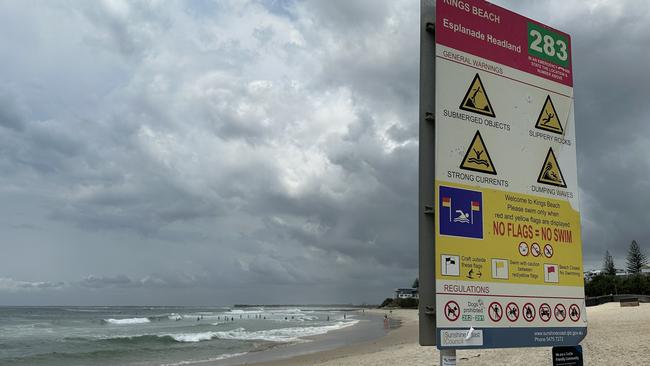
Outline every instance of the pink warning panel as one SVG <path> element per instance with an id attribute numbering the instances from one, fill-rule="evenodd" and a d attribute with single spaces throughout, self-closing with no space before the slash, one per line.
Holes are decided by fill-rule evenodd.
<path id="1" fill-rule="evenodd" d="M 436 43 L 467 53 L 569 86 L 573 86 L 571 54 L 571 40 L 569 35 L 540 23 L 483 0 L 436 0 Z"/>

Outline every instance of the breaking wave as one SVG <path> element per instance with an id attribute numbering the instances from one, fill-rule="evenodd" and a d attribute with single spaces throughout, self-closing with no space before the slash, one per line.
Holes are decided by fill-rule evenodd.
<path id="1" fill-rule="evenodd" d="M 343 322 L 337 322 L 331 325 L 308 327 L 295 327 L 253 331 L 248 331 L 244 328 L 238 328 L 226 331 L 217 331 L 195 332 L 152 335 L 152 334 L 128 336 L 119 336 L 101 339 L 97 341 L 124 343 L 155 343 L 159 342 L 168 343 L 172 342 L 187 343 L 193 343 L 212 340 L 213 339 L 253 341 L 265 341 L 283 343 L 301 341 L 303 337 L 325 334 L 331 331 L 340 329 L 352 326 L 358 323 L 358 320 Z"/>
<path id="2" fill-rule="evenodd" d="M 226 331 L 218 331 L 195 333 L 170 334 L 168 336 L 179 342 L 197 342 L 214 339 L 241 340 L 250 341 L 257 340 L 273 342 L 293 342 L 302 340 L 303 337 L 325 334 L 331 331 L 348 327 L 357 324 L 358 320 L 344 322 L 338 322 L 330 325 L 310 327 L 295 327 L 253 331 L 248 331 L 243 328 L 239 328 Z"/>
<path id="3" fill-rule="evenodd" d="M 110 324 L 120 325 L 137 324 L 150 323 L 150 319 L 148 318 L 137 318 L 115 319 L 111 318 L 109 319 L 103 319 L 103 322 Z"/>

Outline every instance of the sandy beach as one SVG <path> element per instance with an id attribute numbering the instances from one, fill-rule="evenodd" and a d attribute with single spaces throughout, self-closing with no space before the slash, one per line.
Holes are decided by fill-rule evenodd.
<path id="1" fill-rule="evenodd" d="M 637 365 L 646 364 L 650 355 L 650 304 L 642 304 L 638 307 L 622 307 L 617 303 L 609 303 L 587 309 L 588 319 L 588 335 L 582 343 L 586 365 Z M 438 365 L 439 355 L 435 347 L 422 347 L 418 345 L 417 310 L 393 310 L 391 316 L 402 322 L 402 326 L 389 332 L 386 336 L 372 341 L 278 361 L 254 364 L 258 366 L 273 366 L 320 365 L 325 366 Z M 464 350 L 457 353 L 458 365 L 552 365 L 550 347 L 541 348 L 525 348 L 490 350 Z M 379 310 L 371 310 L 377 314 L 383 315 L 387 311 Z"/>

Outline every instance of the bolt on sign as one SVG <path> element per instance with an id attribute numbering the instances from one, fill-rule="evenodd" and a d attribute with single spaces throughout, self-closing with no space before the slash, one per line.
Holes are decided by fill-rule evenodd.
<path id="1" fill-rule="evenodd" d="M 586 335 L 586 326 L 577 174 L 571 42 L 570 35 L 482 0 L 436 0 L 435 53 L 436 108 L 435 117 L 435 275 L 437 344 L 439 348 L 487 348 L 577 345 Z"/>

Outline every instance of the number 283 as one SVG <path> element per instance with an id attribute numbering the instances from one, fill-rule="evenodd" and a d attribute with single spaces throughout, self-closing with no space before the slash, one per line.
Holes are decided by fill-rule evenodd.
<path id="1" fill-rule="evenodd" d="M 561 61 L 566 61 L 568 57 L 567 49 L 567 45 L 565 41 L 561 39 L 554 39 L 552 36 L 547 34 L 543 35 L 537 29 L 532 29 L 529 33 L 533 40 L 530 45 L 531 49 L 537 52 L 543 53 L 550 57 L 557 57 Z"/>

